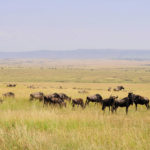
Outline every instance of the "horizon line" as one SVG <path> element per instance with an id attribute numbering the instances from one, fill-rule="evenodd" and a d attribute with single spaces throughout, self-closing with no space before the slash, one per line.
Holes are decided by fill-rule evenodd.
<path id="1" fill-rule="evenodd" d="M 100 49 L 79 49 L 65 50 L 43 50 L 45 49 L 41 50 L 32 50 L 18 51 L 0 51 L 0 53 L 17 53 L 32 52 L 43 52 L 41 51 L 46 52 L 56 52 L 54 51 L 58 52 L 63 51 L 61 52 L 65 51 L 69 52 L 76 51 L 87 51 L 88 50 L 93 51 L 91 50 L 95 51 L 99 51 L 103 50 L 108 51 L 150 51 L 150 49 L 120 49 L 116 48 L 118 49 L 112 48 L 113 49 L 109 48 L 104 49 L 102 48 Z"/>

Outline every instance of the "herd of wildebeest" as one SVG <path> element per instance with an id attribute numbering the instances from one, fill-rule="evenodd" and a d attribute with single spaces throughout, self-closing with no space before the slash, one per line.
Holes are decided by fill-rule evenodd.
<path id="1" fill-rule="evenodd" d="M 148 110 L 150 108 L 149 103 L 149 99 L 139 95 L 135 94 L 134 94 L 131 92 L 128 93 L 127 97 L 126 97 L 122 99 L 118 99 L 118 96 L 112 96 L 112 94 L 109 98 L 103 99 L 101 95 L 100 94 L 96 94 L 91 96 L 87 96 L 85 103 L 84 100 L 81 98 L 76 98 L 74 99 L 70 97 L 64 93 L 54 93 L 49 95 L 45 95 L 45 94 L 41 92 L 37 92 L 35 93 L 31 93 L 29 97 L 29 100 L 32 101 L 37 99 L 38 100 L 41 102 L 43 102 L 43 107 L 46 106 L 51 105 L 55 106 L 59 105 L 61 107 L 66 107 L 67 105 L 67 100 L 70 104 L 71 102 L 72 107 L 79 106 L 80 106 L 84 109 L 85 108 L 92 102 L 96 104 L 101 104 L 103 112 L 107 106 L 111 112 L 116 112 L 118 107 L 125 107 L 126 109 L 126 114 L 128 113 L 128 109 L 130 106 L 131 105 L 135 104 L 136 111 L 137 109 L 138 104 L 141 105 L 145 105 Z M 14 98 L 15 96 L 16 95 L 12 92 L 8 92 L 8 93 L 3 94 L 3 97 L 9 97 Z M 112 90 L 117 91 L 124 90 L 124 87 L 122 86 L 118 86 Z M 14 87 L 17 85 L 8 85 L 8 87 Z M 108 88 L 108 91 L 111 91 L 111 88 Z M 1 103 L 3 101 L 1 100 L 0 100 Z"/>

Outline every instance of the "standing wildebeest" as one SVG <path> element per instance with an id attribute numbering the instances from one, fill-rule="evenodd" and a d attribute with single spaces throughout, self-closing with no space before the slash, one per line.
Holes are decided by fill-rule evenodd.
<path id="1" fill-rule="evenodd" d="M 126 107 L 126 115 L 128 113 L 128 109 L 130 105 L 133 105 L 133 97 L 132 93 L 128 93 L 128 97 L 126 97 L 120 100 L 115 100 L 113 107 L 113 112 L 115 110 L 116 111 L 118 107 Z"/>
<path id="2" fill-rule="evenodd" d="M 80 106 L 79 105 L 83 108 L 84 108 L 84 103 L 82 98 L 75 98 L 77 99 L 72 99 L 72 107 L 76 107 L 74 106 L 76 105 Z"/>
<path id="3" fill-rule="evenodd" d="M 16 95 L 12 92 L 8 92 L 2 95 L 5 97 L 9 97 L 14 98 L 15 96 Z"/>
<path id="4" fill-rule="evenodd" d="M 89 96 L 87 97 L 85 105 L 89 104 L 89 102 L 91 102 L 100 103 L 102 100 L 102 96 L 100 94 L 96 94 L 92 96 Z"/>
<path id="5" fill-rule="evenodd" d="M 42 101 L 44 97 L 44 94 L 41 92 L 36 92 L 38 93 L 34 93 L 30 94 L 30 100 L 39 99 L 37 100 Z"/>
<path id="6" fill-rule="evenodd" d="M 104 98 L 101 102 L 102 106 L 102 110 L 105 111 L 105 108 L 108 107 L 109 107 L 109 111 L 110 111 L 110 107 L 112 107 L 111 111 L 113 112 L 113 106 L 115 102 L 115 100 L 119 97 L 117 96 L 110 96 L 109 98 L 105 99 Z"/>
<path id="7" fill-rule="evenodd" d="M 116 91 L 120 91 L 126 89 L 122 86 L 118 86 L 112 90 Z"/>
<path id="8" fill-rule="evenodd" d="M 61 108 L 62 106 L 66 107 L 66 103 L 60 98 L 56 98 L 51 96 L 52 95 L 46 95 L 48 96 L 44 96 L 44 101 L 43 106 L 46 105 L 55 105 L 58 104 Z"/>
<path id="9" fill-rule="evenodd" d="M 8 84 L 7 87 L 16 87 L 16 84 Z"/>
<path id="10" fill-rule="evenodd" d="M 109 87 L 108 89 L 109 93 L 111 91 L 111 87 Z"/>
<path id="11" fill-rule="evenodd" d="M 141 96 L 140 95 L 136 95 L 132 93 L 133 101 L 135 105 L 137 111 L 137 105 L 140 104 L 141 105 L 145 105 L 148 110 L 149 108 L 149 99 Z"/>
<path id="12" fill-rule="evenodd" d="M 58 94 L 61 99 L 66 100 L 70 102 L 71 101 L 71 97 L 70 97 L 63 93 L 60 93 Z"/>

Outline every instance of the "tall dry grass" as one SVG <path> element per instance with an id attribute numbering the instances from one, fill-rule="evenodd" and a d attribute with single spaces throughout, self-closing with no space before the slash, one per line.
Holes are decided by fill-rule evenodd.
<path id="1" fill-rule="evenodd" d="M 66 108 L 61 109 L 56 107 L 43 107 L 43 104 L 37 101 L 29 102 L 29 94 L 32 92 L 42 91 L 46 94 L 56 92 L 63 92 L 72 97 L 82 97 L 85 101 L 86 96 L 96 93 L 100 93 L 105 98 L 111 94 L 120 96 L 119 98 L 126 96 L 129 91 L 146 96 L 150 98 L 150 92 L 149 94 L 150 84 L 123 84 L 126 88 L 126 90 L 121 92 L 108 92 L 107 89 L 109 86 L 114 87 L 119 84 L 79 83 L 17 83 L 17 88 L 7 88 L 5 83 L 1 83 L 0 88 L 0 94 L 10 91 L 14 92 L 16 95 L 16 99 L 5 99 L 2 105 L 0 103 L 0 150 L 15 150 L 13 149 L 21 150 L 58 150 L 95 150 L 99 149 L 106 150 L 117 150 L 115 149 L 124 150 L 142 150 L 140 149 L 149 150 L 150 148 L 150 110 L 147 111 L 145 106 L 138 107 L 138 111 L 136 113 L 134 105 L 129 108 L 129 114 L 125 115 L 125 108 L 119 108 L 117 114 L 113 114 L 113 115 L 106 110 L 104 115 L 101 109 L 101 106 L 92 104 L 84 110 L 80 108 L 73 109 L 69 103 Z M 83 94 L 78 93 L 78 90 L 86 89 L 89 93 Z M 30 89 L 26 87 L 33 84 L 38 88 L 34 89 Z M 62 85 L 62 89 L 58 88 Z"/>

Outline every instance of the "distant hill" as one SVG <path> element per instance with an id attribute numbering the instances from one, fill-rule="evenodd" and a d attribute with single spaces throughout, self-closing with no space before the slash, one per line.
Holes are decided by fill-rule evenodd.
<path id="1" fill-rule="evenodd" d="M 0 59 L 15 58 L 13 59 L 28 58 L 41 58 L 58 59 L 115 59 L 132 60 L 150 60 L 150 50 L 108 50 L 104 49 L 98 50 L 94 50 L 90 49 L 88 50 L 84 49 L 86 50 L 81 50 L 63 51 L 51 51 L 45 50 L 37 51 L 19 52 L 0 52 Z"/>

